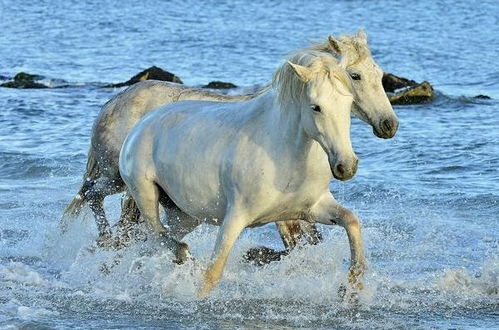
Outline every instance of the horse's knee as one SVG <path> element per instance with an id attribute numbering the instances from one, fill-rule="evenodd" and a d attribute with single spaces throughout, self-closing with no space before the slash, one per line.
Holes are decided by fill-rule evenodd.
<path id="1" fill-rule="evenodd" d="M 339 224 L 345 228 L 360 228 L 360 222 L 358 217 L 351 211 L 347 209 L 343 209 L 340 216 L 340 220 Z"/>

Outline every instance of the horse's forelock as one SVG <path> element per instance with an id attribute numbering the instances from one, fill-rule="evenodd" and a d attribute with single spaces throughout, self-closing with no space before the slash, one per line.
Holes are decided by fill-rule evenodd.
<path id="1" fill-rule="evenodd" d="M 312 42 L 311 49 L 324 52 L 328 52 L 338 59 L 344 67 L 356 64 L 367 58 L 371 57 L 371 53 L 368 45 L 366 39 L 362 38 L 357 35 L 345 35 L 335 39 L 340 43 L 341 53 L 342 54 L 338 54 L 331 46 L 329 40 L 327 40 L 324 42 Z"/>
<path id="2" fill-rule="evenodd" d="M 350 93 L 351 94 L 355 93 L 354 92 L 354 91 L 351 78 L 349 76 L 343 69 L 338 66 L 334 66 L 336 67 L 333 67 L 330 74 L 338 79 Z"/>
<path id="3" fill-rule="evenodd" d="M 343 46 L 342 50 L 344 51 L 342 62 L 348 66 L 356 64 L 372 56 L 368 45 L 365 39 L 361 38 L 355 35 L 353 36 L 343 36 L 339 38 Z"/>
<path id="4" fill-rule="evenodd" d="M 290 100 L 295 103 L 299 103 L 301 99 L 305 96 L 306 91 L 306 83 L 302 81 L 287 62 L 285 62 L 274 74 L 272 83 L 272 87 L 278 92 L 278 101 L 282 104 Z M 287 58 L 289 62 L 305 67 L 315 74 L 319 74 L 323 70 L 326 75 L 328 67 L 338 62 L 331 55 L 311 48 L 306 48 L 294 53 Z"/>

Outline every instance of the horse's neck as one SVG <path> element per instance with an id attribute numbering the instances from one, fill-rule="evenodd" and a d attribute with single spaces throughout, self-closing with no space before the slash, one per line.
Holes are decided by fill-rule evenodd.
<path id="1" fill-rule="evenodd" d="M 275 151 L 281 154 L 281 156 L 287 158 L 298 166 L 303 162 L 304 166 L 313 148 L 314 142 L 306 133 L 301 122 L 300 106 L 291 102 L 280 104 L 274 96 L 272 107 L 265 114 L 267 117 L 265 121 L 270 143 Z"/>

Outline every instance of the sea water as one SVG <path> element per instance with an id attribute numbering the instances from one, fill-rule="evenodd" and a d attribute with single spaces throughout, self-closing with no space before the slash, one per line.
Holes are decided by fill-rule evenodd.
<path id="1" fill-rule="evenodd" d="M 499 323 L 499 170 L 499 3 L 495 1 L 291 1 L 258 2 L 244 1 L 59 1 L 1 1 L 0 6 L 0 75 L 6 79 L 21 71 L 45 75 L 44 83 L 60 88 L 23 90 L 0 88 L 0 328 L 292 328 L 497 328 Z M 175 73 L 187 84 L 198 86 L 213 80 L 231 81 L 241 87 L 234 94 L 266 83 L 286 54 L 314 40 L 323 40 L 329 34 L 355 33 L 358 27 L 365 27 L 375 59 L 385 71 L 434 85 L 438 97 L 430 104 L 394 107 L 401 123 L 397 135 L 391 140 L 377 139 L 366 124 L 354 119 L 352 126 L 353 144 L 361 163 L 353 181 L 330 183 L 335 198 L 361 218 L 368 266 L 363 289 L 356 302 L 340 299 L 337 291 L 346 280 L 349 255 L 348 241 L 342 227 L 319 226 L 325 240 L 319 245 L 300 248 L 281 261 L 260 268 L 243 262 L 241 257 L 248 248 L 264 245 L 280 250 L 283 246 L 273 224 L 245 231 L 233 251 L 220 284 L 206 300 L 198 300 L 195 294 L 214 244 L 218 227 L 204 225 L 185 238 L 196 260 L 181 266 L 171 264 L 172 255 L 149 240 L 120 251 L 91 251 L 97 230 L 89 210 L 73 222 L 68 233 L 61 236 L 57 225 L 63 210 L 77 192 L 85 166 L 92 122 L 103 104 L 122 89 L 102 88 L 107 83 L 119 82 L 154 64 Z M 119 195 L 107 199 L 106 208 L 112 223 L 119 217 Z M 491 99 L 474 99 L 477 94 L 489 95 Z"/>

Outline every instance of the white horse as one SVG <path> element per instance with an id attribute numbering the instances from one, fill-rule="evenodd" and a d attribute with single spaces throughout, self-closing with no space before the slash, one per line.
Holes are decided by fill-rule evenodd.
<path id="1" fill-rule="evenodd" d="M 91 143 L 88 155 L 87 166 L 80 191 L 66 208 L 61 227 L 66 228 L 66 222 L 78 214 L 84 205 L 88 203 L 94 213 L 99 233 L 99 242 L 110 245 L 111 229 L 104 213 L 103 202 L 106 196 L 124 191 L 126 188 L 120 176 L 118 168 L 118 155 L 126 135 L 141 118 L 159 106 L 184 100 L 214 100 L 232 102 L 253 98 L 255 95 L 227 96 L 186 86 L 157 81 L 144 81 L 130 87 L 116 96 L 104 105 L 93 126 Z M 330 53 L 340 59 L 340 65 L 351 75 L 355 92 L 352 112 L 364 121 L 372 126 L 375 135 L 382 138 L 390 138 L 395 135 L 398 125 L 398 120 L 382 87 L 382 72 L 372 57 L 368 46 L 366 34 L 361 30 L 357 34 L 338 38 L 329 37 L 328 41 L 314 45 L 314 49 Z M 318 242 L 318 233 L 314 225 L 300 221 L 276 223 L 287 250 L 292 249 L 303 236 L 310 242 Z M 139 213 L 133 200 L 125 193 L 120 224 L 126 227 L 138 221 Z"/>
<path id="2" fill-rule="evenodd" d="M 200 297 L 207 295 L 221 278 L 223 269 L 233 245 L 244 228 L 262 225 L 273 221 L 303 220 L 331 225 L 337 223 L 346 229 L 351 249 L 350 279 L 355 282 L 365 266 L 359 222 L 356 216 L 336 202 L 329 189 L 330 179 L 349 180 L 356 173 L 358 160 L 352 148 L 350 137 L 350 121 L 353 93 L 350 77 L 330 53 L 306 49 L 296 53 L 275 72 L 272 84 L 263 94 L 251 100 L 231 103 L 199 101 L 183 101 L 162 107 L 148 115 L 134 127 L 124 142 L 120 155 L 119 166 L 121 175 L 143 216 L 165 245 L 173 251 L 180 262 L 189 256 L 187 245 L 176 240 L 160 221 L 158 207 L 160 202 L 167 209 L 172 202 L 189 218 L 198 223 L 205 222 L 220 225 L 211 264 L 205 274 L 203 283 L 198 293 Z"/>

